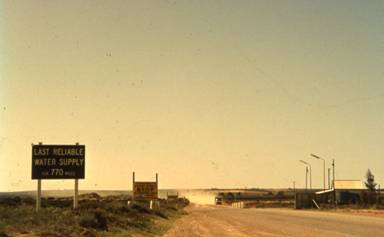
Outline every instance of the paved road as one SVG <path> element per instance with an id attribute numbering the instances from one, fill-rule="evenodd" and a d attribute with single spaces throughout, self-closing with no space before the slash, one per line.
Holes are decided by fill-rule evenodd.
<path id="1" fill-rule="evenodd" d="M 310 237 L 314 236 L 319 237 L 350 237 L 354 236 L 371 237 L 375 237 L 384 236 L 384 217 L 379 217 L 363 216 L 315 211 L 304 211 L 284 209 L 236 209 L 228 207 L 223 207 L 203 205 L 194 205 L 187 208 L 189 214 L 175 222 L 174 226 L 163 236 L 166 237 L 196 237 L 200 236 L 207 237 L 246 237 L 250 236 L 265 237 Z"/>

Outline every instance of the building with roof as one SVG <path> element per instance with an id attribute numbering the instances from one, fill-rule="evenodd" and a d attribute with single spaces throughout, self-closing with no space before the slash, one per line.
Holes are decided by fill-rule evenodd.
<path id="1" fill-rule="evenodd" d="M 361 180 L 334 180 L 333 187 L 330 189 L 316 192 L 316 200 L 322 203 L 334 203 L 336 199 L 336 204 L 356 204 L 362 202 L 362 197 L 364 193 L 367 189 L 364 184 Z"/>

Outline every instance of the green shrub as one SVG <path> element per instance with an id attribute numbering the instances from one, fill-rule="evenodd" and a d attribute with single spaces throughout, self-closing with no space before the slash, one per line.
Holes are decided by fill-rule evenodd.
<path id="1" fill-rule="evenodd" d="M 141 213 L 151 214 L 149 213 L 153 212 L 148 208 L 142 205 L 137 204 L 133 204 L 132 207 L 134 209 Z"/>
<path id="2" fill-rule="evenodd" d="M 97 209 L 94 214 L 95 217 L 97 221 L 99 229 L 106 230 L 108 229 L 108 225 L 107 216 L 105 212 L 99 209 Z"/>
<path id="3" fill-rule="evenodd" d="M 1 231 L 0 232 L 0 237 L 9 237 L 5 232 Z"/>
<path id="4" fill-rule="evenodd" d="M 85 237 L 96 237 L 96 235 L 93 231 L 89 230 L 83 230 L 80 234 L 80 236 Z"/>
<path id="5" fill-rule="evenodd" d="M 86 214 L 80 217 L 79 221 L 79 225 L 86 228 L 97 228 L 98 226 L 97 220 L 96 219 L 93 214 L 89 213 Z"/>
<path id="6" fill-rule="evenodd" d="M 169 219 L 168 218 L 166 214 L 159 210 L 155 210 L 154 213 L 158 216 L 165 219 Z"/>
<path id="7" fill-rule="evenodd" d="M 4 197 L 3 195 L 0 199 L 0 237 L 10 237 L 11 233 L 16 236 L 26 234 L 50 237 L 58 237 L 79 236 L 86 237 L 103 236 L 107 237 L 114 236 L 129 236 L 135 233 L 140 233 L 146 236 L 155 236 L 163 226 L 164 221 L 159 221 L 159 217 L 172 220 L 180 214 L 180 208 L 187 204 L 188 200 L 180 198 L 177 202 L 170 205 L 164 200 L 160 200 L 160 209 L 153 210 L 149 209 L 147 203 L 138 203 L 128 206 L 127 200 L 119 196 L 95 199 L 79 199 L 79 209 L 72 210 L 72 197 L 50 197 L 42 199 L 42 209 L 36 214 L 35 207 L 35 198 L 23 196 L 18 197 L 10 196 Z"/>
<path id="8" fill-rule="evenodd" d="M 0 199 L 0 205 L 9 206 L 17 206 L 21 204 L 22 200 L 19 196 L 15 196 L 13 197 L 5 197 Z"/>
<path id="9" fill-rule="evenodd" d="M 65 237 L 65 235 L 60 234 L 52 232 L 46 231 L 44 232 L 43 232 L 39 235 L 42 237 Z"/>
<path id="10" fill-rule="evenodd" d="M 81 216 L 80 217 L 79 221 L 79 225 L 86 228 L 92 228 L 96 229 L 107 230 L 108 228 L 108 224 L 107 217 L 104 211 L 100 210 L 101 209 L 96 209 L 95 211 L 87 213 Z"/>
<path id="11" fill-rule="evenodd" d="M 93 200 L 81 200 L 81 202 L 79 202 L 79 210 L 86 210 L 99 208 L 104 206 L 104 203 L 102 202 L 97 201 Z"/>

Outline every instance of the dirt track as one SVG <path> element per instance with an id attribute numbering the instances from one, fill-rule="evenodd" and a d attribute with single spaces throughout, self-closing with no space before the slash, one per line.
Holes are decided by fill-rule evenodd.
<path id="1" fill-rule="evenodd" d="M 349 237 L 354 236 L 375 237 L 384 236 L 384 218 L 380 217 L 361 216 L 317 211 L 302 211 L 286 209 L 235 209 L 228 207 L 224 207 L 209 205 L 192 205 L 186 209 L 190 214 L 175 222 L 174 226 L 163 237 L 195 237 L 199 236 L 208 237 L 245 237 L 249 236 L 266 237 L 309 237 L 313 236 L 326 237 Z"/>

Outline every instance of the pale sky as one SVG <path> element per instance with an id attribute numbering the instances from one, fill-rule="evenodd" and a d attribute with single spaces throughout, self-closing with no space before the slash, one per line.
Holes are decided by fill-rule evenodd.
<path id="1" fill-rule="evenodd" d="M 0 109 L 0 191 L 32 190 L 36 188 L 36 181 L 31 179 L 31 143 L 58 144 L 73 144 L 77 142 L 86 146 L 86 178 L 80 181 L 80 189 L 131 189 L 132 171 L 136 171 L 136 179 L 141 180 L 155 179 L 155 171 L 159 173 L 160 188 L 172 188 L 291 187 L 294 180 L 297 187 L 304 187 L 305 167 L 297 160 L 302 159 L 312 163 L 313 187 L 322 187 L 322 162 L 308 156 L 313 153 L 325 158 L 329 167 L 333 158 L 336 162 L 336 177 L 340 179 L 363 179 L 367 168 L 371 169 L 378 183 L 384 183 L 384 77 L 384 1 L 256 1 L 38 1 L 0 1 Z M 73 181 L 43 181 L 43 189 L 72 189 Z"/>

